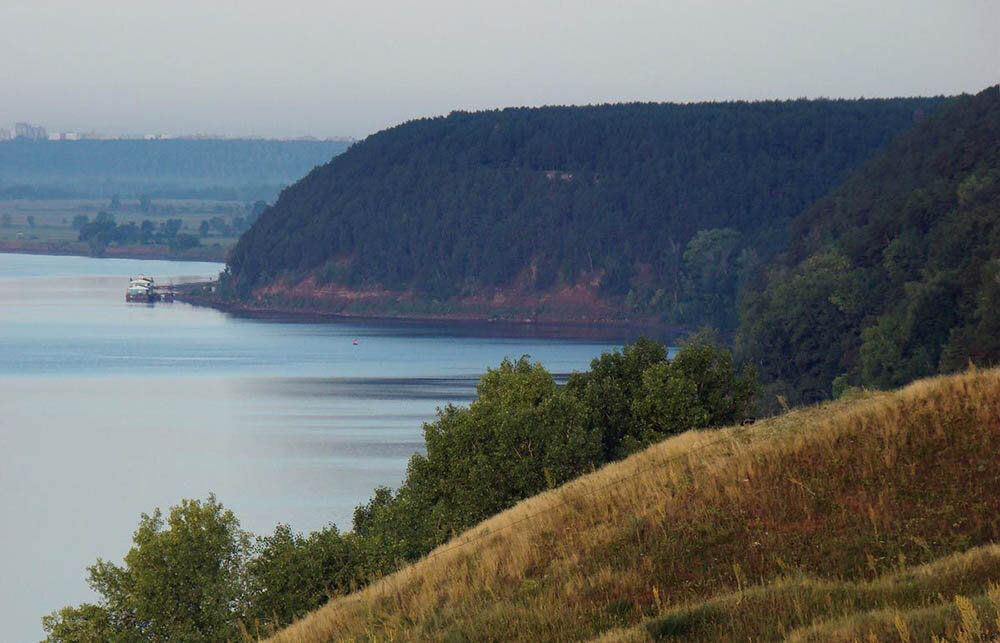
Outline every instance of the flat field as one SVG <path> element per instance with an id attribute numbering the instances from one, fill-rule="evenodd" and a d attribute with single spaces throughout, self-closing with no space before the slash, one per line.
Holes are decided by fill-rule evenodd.
<path id="1" fill-rule="evenodd" d="M 223 259 L 230 248 L 234 245 L 245 225 L 250 211 L 248 204 L 236 201 L 185 199 L 156 199 L 144 204 L 137 199 L 123 198 L 115 208 L 108 200 L 80 199 L 50 200 L 14 200 L 0 201 L 0 250 L 65 254 L 90 254 L 89 245 L 79 241 L 79 217 L 84 216 L 92 222 L 101 211 L 112 215 L 117 224 L 134 223 L 138 226 L 148 219 L 158 229 L 170 219 L 178 219 L 182 222 L 180 232 L 200 236 L 200 246 L 180 253 L 171 252 L 166 245 L 158 245 L 109 247 L 106 254 L 138 256 L 161 256 L 190 255 L 205 258 Z M 208 222 L 210 228 L 204 235 L 201 230 L 203 222 Z"/>

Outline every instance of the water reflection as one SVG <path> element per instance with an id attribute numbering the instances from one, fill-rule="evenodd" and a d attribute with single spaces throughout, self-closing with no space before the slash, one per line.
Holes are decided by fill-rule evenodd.
<path id="1" fill-rule="evenodd" d="M 296 324 L 240 318 L 179 303 L 152 306 L 123 304 L 123 292 L 129 274 L 151 274 L 161 283 L 178 274 L 213 276 L 221 265 L 13 255 L 0 255 L 0 500 L 6 529 L 0 530 L 0 602 L 6 609 L 0 624 L 0 640 L 40 639 L 40 616 L 59 607 L 94 599 L 85 582 L 85 567 L 100 557 L 120 562 L 140 514 L 214 491 L 250 531 L 267 534 L 281 521 L 304 533 L 332 522 L 348 530 L 354 506 L 367 500 L 376 485 L 398 486 L 411 455 L 422 450 L 422 423 L 434 418 L 438 406 L 472 401 L 479 373 L 505 359 L 528 354 L 558 374 L 584 369 L 595 355 L 621 343 L 624 337 L 560 339 L 551 327 L 338 320 Z"/>
<path id="2" fill-rule="evenodd" d="M 259 378 L 246 385 L 247 394 L 258 395 L 278 394 L 286 398 L 337 397 L 370 400 L 427 400 L 469 401 L 475 398 L 474 390 L 479 376 L 452 377 L 442 376 L 438 377 L 416 377 L 408 378 L 376 377 L 354 378 L 347 377 L 277 378 Z"/>

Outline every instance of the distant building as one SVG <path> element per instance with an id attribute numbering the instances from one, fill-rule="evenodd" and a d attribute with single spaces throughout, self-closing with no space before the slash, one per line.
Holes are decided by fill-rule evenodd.
<path id="1" fill-rule="evenodd" d="M 20 122 L 15 124 L 15 138 L 38 139 L 47 139 L 47 133 L 45 128 L 41 126 L 35 126 L 25 122 Z"/>
<path id="2" fill-rule="evenodd" d="M 4 128 L 0 128 L 0 141 L 8 141 L 12 139 L 11 134 L 9 130 Z"/>

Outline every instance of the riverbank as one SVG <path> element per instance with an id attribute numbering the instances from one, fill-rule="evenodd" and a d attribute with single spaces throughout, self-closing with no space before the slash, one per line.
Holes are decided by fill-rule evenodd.
<path id="1" fill-rule="evenodd" d="M 438 303 L 439 311 L 420 311 L 413 300 L 407 300 L 408 306 L 393 307 L 383 300 L 378 306 L 367 309 L 326 307 L 316 300 L 263 300 L 249 304 L 219 297 L 215 292 L 216 281 L 178 285 L 176 300 L 198 306 L 207 307 L 239 317 L 284 322 L 306 322 L 352 321 L 371 323 L 435 323 L 468 325 L 469 329 L 492 335 L 592 339 L 647 336 L 672 343 L 695 330 L 684 326 L 670 325 L 651 319 L 626 319 L 561 317 L 550 314 L 529 316 L 522 310 L 500 309 L 462 309 L 446 310 L 445 305 Z M 434 302 L 423 302 L 429 307 Z"/>
<path id="2" fill-rule="evenodd" d="M 44 242 L 28 240 L 0 240 L 0 253 L 63 256 L 80 256 L 100 258 L 116 258 L 185 261 L 225 262 L 227 249 L 219 245 L 202 246 L 176 251 L 165 245 L 144 245 L 110 246 L 104 248 L 100 254 L 95 254 L 88 244 L 81 242 Z"/>

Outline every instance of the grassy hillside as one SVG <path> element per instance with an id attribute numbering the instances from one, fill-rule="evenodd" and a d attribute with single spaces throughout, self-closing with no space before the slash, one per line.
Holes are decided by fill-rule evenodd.
<path id="1" fill-rule="evenodd" d="M 476 526 L 417 563 L 356 594 L 336 599 L 275 637 L 279 641 L 360 639 L 517 640 L 587 639 L 640 640 L 678 636 L 696 640 L 854 640 L 874 635 L 885 640 L 927 640 L 933 634 L 956 641 L 1000 634 L 1000 548 L 994 545 L 1000 538 L 1000 370 L 990 370 L 920 381 L 898 391 L 805 408 L 750 426 L 686 433 L 520 504 Z"/>

